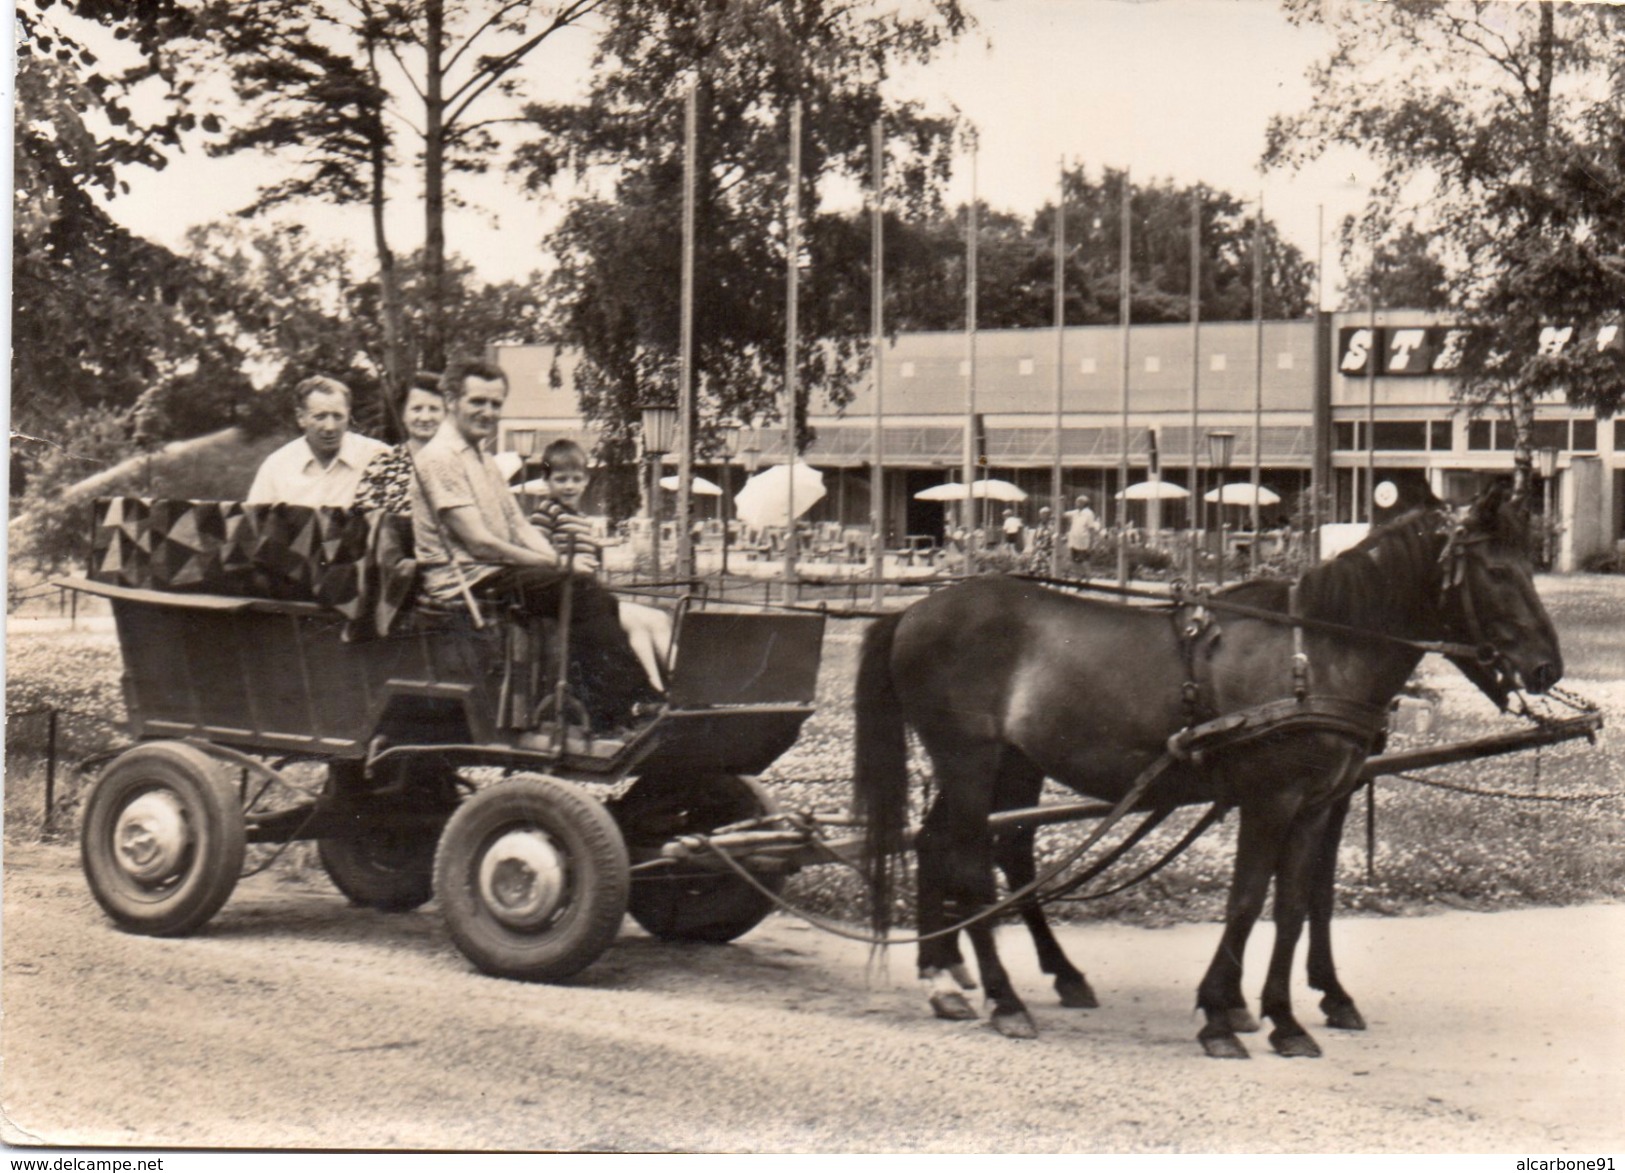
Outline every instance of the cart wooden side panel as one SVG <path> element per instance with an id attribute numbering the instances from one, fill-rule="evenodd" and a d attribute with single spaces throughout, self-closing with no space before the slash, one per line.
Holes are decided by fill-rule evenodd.
<path id="1" fill-rule="evenodd" d="M 72 586 L 111 599 L 124 665 L 124 693 L 133 733 L 140 739 L 193 737 L 245 749 L 276 750 L 358 758 L 394 706 L 429 706 L 461 723 L 460 738 L 491 741 L 501 663 L 492 639 L 462 631 L 421 632 L 383 639 L 346 642 L 341 637 L 342 619 L 317 605 L 209 595 L 148 591 L 77 581 Z"/>

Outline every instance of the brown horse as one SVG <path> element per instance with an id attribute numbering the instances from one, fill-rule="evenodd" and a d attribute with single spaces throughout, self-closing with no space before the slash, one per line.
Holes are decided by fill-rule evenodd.
<path id="1" fill-rule="evenodd" d="M 1283 1055 L 1319 1055 L 1319 1046 L 1292 1014 L 1288 979 L 1305 918 L 1310 921 L 1309 978 L 1333 1027 L 1363 1028 L 1358 1009 L 1337 980 L 1329 936 L 1337 847 L 1349 799 L 1390 704 L 1428 649 L 1442 651 L 1502 709 L 1513 687 L 1544 693 L 1563 675 L 1557 636 L 1533 586 L 1525 512 L 1497 486 L 1459 512 L 1434 501 L 1375 531 L 1360 545 L 1298 579 L 1250 581 L 1214 595 L 1212 607 L 1134 607 L 1082 598 L 1012 578 L 986 577 L 946 587 L 897 615 L 877 620 L 866 633 L 856 689 L 856 810 L 867 823 L 865 858 L 875 928 L 890 929 L 895 858 L 907 846 L 906 728 L 914 728 L 933 764 L 937 793 L 917 837 L 919 966 L 940 1016 L 974 1015 L 954 986 L 969 985 L 953 926 L 992 904 L 996 861 L 1016 888 L 1032 877 L 1031 833 L 997 844 L 989 833 L 989 813 L 1033 802 L 1046 775 L 1089 796 L 1118 802 L 1148 767 L 1164 767 L 1134 806 L 1140 809 L 1224 800 L 1241 813 L 1225 930 L 1198 992 L 1204 1049 L 1216 1057 L 1246 1057 L 1236 1031 L 1256 1029 L 1242 992 L 1242 953 L 1274 879 L 1276 938 L 1259 1010 L 1275 1025 L 1269 1041 Z M 968 929 L 998 1030 L 1029 1038 L 1035 1029 L 995 952 L 991 925 L 984 919 Z M 1031 905 L 1022 910 L 1066 1004 L 1092 1005 L 1093 994 Z M 1171 735 L 1226 714 L 1249 723 L 1240 736 L 1165 762 Z"/>

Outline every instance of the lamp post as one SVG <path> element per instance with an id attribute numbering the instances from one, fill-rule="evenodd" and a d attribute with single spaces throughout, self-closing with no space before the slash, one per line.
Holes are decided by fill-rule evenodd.
<path id="1" fill-rule="evenodd" d="M 509 436 L 514 452 L 521 458 L 521 474 L 520 483 L 522 491 L 529 493 L 524 488 L 531 480 L 531 467 L 537 455 L 539 433 L 534 429 L 512 431 Z"/>
<path id="2" fill-rule="evenodd" d="M 1538 471 L 1543 483 L 1542 550 L 1544 567 L 1551 570 L 1552 554 L 1551 542 L 1553 529 L 1553 484 L 1556 475 L 1559 451 L 1556 447 L 1542 447 L 1535 452 Z"/>
<path id="3" fill-rule="evenodd" d="M 654 577 L 658 579 L 660 570 L 660 546 L 659 535 L 660 513 L 660 458 L 674 448 L 678 411 L 670 406 L 652 404 L 641 405 L 644 453 L 649 463 L 648 496 L 651 527 L 651 549 Z"/>
<path id="4" fill-rule="evenodd" d="M 722 530 L 722 563 L 723 589 L 725 593 L 729 563 L 730 531 L 731 465 L 739 451 L 742 422 L 736 419 L 726 418 L 718 421 L 716 429 L 720 443 L 722 492 L 720 507 Z"/>
<path id="5" fill-rule="evenodd" d="M 1228 431 L 1209 431 L 1206 436 L 1210 463 L 1217 474 L 1215 478 L 1215 492 L 1219 493 L 1218 501 L 1220 518 L 1217 569 L 1217 584 L 1222 586 L 1225 578 L 1226 539 L 1226 519 L 1223 496 L 1224 482 L 1223 475 L 1230 467 L 1234 451 L 1235 433 Z"/>

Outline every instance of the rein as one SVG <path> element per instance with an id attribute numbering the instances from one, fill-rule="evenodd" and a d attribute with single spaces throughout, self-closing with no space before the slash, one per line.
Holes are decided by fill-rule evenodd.
<path id="1" fill-rule="evenodd" d="M 1395 635 L 1391 633 L 1250 606 L 1223 599 L 1205 591 L 1191 591 L 1176 582 L 1166 593 L 1138 588 L 1122 587 L 1043 576 L 1022 574 L 1011 577 L 1046 585 L 1133 598 L 1140 598 L 1177 606 L 1193 605 L 1306 630 L 1377 640 L 1419 651 L 1463 658 L 1486 665 L 1493 664 L 1499 655 L 1489 643 L 1469 644 L 1452 641 L 1420 640 Z"/>

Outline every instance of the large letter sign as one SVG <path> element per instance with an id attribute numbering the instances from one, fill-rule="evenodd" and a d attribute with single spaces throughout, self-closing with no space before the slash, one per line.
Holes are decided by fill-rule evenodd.
<path id="1" fill-rule="evenodd" d="M 1374 330 L 1367 328 L 1345 328 L 1340 333 L 1340 349 L 1339 370 L 1346 375 L 1362 375 L 1367 373 L 1367 364 L 1374 349 Z"/>
<path id="2" fill-rule="evenodd" d="M 1448 375 L 1459 369 L 1473 328 L 1456 326 L 1344 327 L 1339 332 L 1338 371 L 1347 377 L 1363 377 L 1371 373 L 1370 363 L 1377 362 L 1376 374 L 1399 377 Z M 1576 326 L 1547 325 L 1541 328 L 1536 342 L 1538 356 L 1555 357 L 1589 348 L 1598 353 L 1625 348 L 1625 333 L 1618 322 L 1580 331 Z"/>

